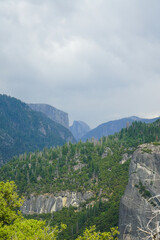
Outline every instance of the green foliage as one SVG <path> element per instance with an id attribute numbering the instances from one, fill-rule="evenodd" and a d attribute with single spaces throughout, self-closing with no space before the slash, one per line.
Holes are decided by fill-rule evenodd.
<path id="1" fill-rule="evenodd" d="M 108 137 L 104 137 L 99 141 L 90 142 L 73 144 L 69 143 L 63 146 L 49 149 L 45 148 L 42 152 L 38 151 L 34 153 L 26 153 L 15 158 L 0 169 L 0 180 L 14 180 L 17 184 L 19 193 L 28 196 L 32 193 L 37 194 L 50 193 L 54 193 L 62 191 L 79 191 L 81 192 L 92 191 L 93 197 L 76 209 L 72 207 L 63 209 L 52 214 L 47 214 L 31 216 L 37 219 L 42 219 L 52 226 L 56 224 L 60 227 L 61 221 L 69 227 L 59 235 L 59 239 L 75 239 L 87 228 L 96 224 L 96 231 L 105 232 L 110 231 L 110 227 L 116 227 L 118 224 L 119 204 L 128 180 L 128 173 L 130 160 L 130 156 L 139 144 L 150 142 L 157 142 L 160 137 L 160 122 L 158 121 L 152 124 L 147 124 L 139 122 L 135 122 L 127 129 L 122 129 L 121 132 Z M 121 164 L 121 160 L 126 152 L 129 157 L 125 163 Z M 149 197 L 149 193 L 141 186 L 142 195 Z"/>
<path id="2" fill-rule="evenodd" d="M 84 203 L 76 213 L 74 208 L 64 209 L 49 216 L 44 215 L 37 219 L 41 218 L 45 220 L 53 226 L 62 222 L 68 225 L 66 230 L 60 234 L 60 239 L 75 239 L 84 229 L 86 227 L 96 224 L 98 230 L 103 231 L 109 231 L 110 227 L 118 225 L 118 210 L 120 199 L 124 191 L 128 178 L 129 159 L 125 164 L 119 164 L 123 154 L 126 150 L 117 143 L 117 141 L 109 137 L 108 139 L 101 143 L 101 141 L 95 144 L 89 142 L 85 143 L 80 142 L 77 144 L 66 144 L 62 147 L 46 149 L 42 152 L 36 151 L 38 152 L 21 155 L 19 158 L 15 158 L 0 169 L 0 180 L 6 180 L 9 178 L 15 181 L 18 186 L 19 193 L 27 196 L 31 193 L 41 194 L 44 193 L 54 193 L 62 190 L 77 191 L 85 192 L 89 190 L 93 192 L 93 198 Z M 110 148 L 109 154 L 102 158 L 102 156 L 106 148 Z M 86 204 L 93 201 L 94 203 L 93 207 L 91 206 L 86 209 Z M 102 201 L 99 200 L 101 196 Z"/>
<path id="3" fill-rule="evenodd" d="M 18 239 L 25 240 L 56 240 L 60 232 L 66 228 L 67 225 L 61 224 L 60 230 L 57 226 L 53 228 L 46 225 L 44 221 L 40 221 L 31 219 L 28 220 L 21 216 L 20 212 L 16 212 L 16 208 L 21 206 L 22 200 L 18 196 L 16 192 L 16 185 L 12 182 L 0 182 L 0 195 L 1 207 L 0 211 L 1 215 L 0 222 L 0 239 L 11 240 L 20 240 Z M 112 228 L 110 232 L 95 232 L 96 228 L 97 227 L 93 226 L 89 228 L 91 229 L 86 229 L 81 237 L 76 238 L 76 240 L 84 239 L 95 239 L 99 240 L 104 239 L 112 240 L 117 238 L 118 231 L 117 228 Z"/>
<path id="4" fill-rule="evenodd" d="M 3 162 L 4 163 L 11 159 L 14 156 L 26 152 L 34 151 L 38 149 L 41 150 L 45 147 L 49 147 L 53 146 L 62 145 L 66 142 L 68 138 L 74 142 L 74 138 L 68 129 L 57 123 L 49 119 L 43 114 L 39 112 L 36 112 L 32 110 L 24 103 L 14 98 L 9 97 L 5 95 L 0 95 L 0 120 L 1 118 L 0 131 L 0 164 Z"/>
<path id="5" fill-rule="evenodd" d="M 96 146 L 92 143 L 65 144 L 61 149 L 60 147 L 56 148 L 46 149 L 42 152 L 38 152 L 21 155 L 19 158 L 15 158 L 0 169 L 0 179 L 3 180 L 11 179 L 9 180 L 14 180 L 18 187 L 19 192 L 27 195 L 33 192 L 40 193 L 46 193 L 58 192 L 62 190 L 78 191 L 82 191 L 92 190 L 97 195 L 102 187 L 107 196 L 116 188 L 121 188 L 125 187 L 127 180 L 129 161 L 122 165 L 119 164 L 120 161 L 124 152 L 124 148 L 119 148 L 119 144 L 114 141 L 114 145 L 109 139 L 101 146 L 99 142 Z M 103 146 L 104 151 L 108 144 L 112 149 L 113 154 L 109 153 L 105 158 L 102 158 L 101 150 Z M 65 148 L 66 155 L 63 154 Z"/>
<path id="6" fill-rule="evenodd" d="M 48 226 L 45 226 L 45 222 L 31 219 L 29 220 L 25 219 L 17 209 L 18 208 L 22 205 L 22 199 L 18 197 L 16 190 L 16 185 L 12 182 L 0 182 L 0 235 L 0 239 L 4 240 L 20 240 L 18 239 L 25 240 L 51 240 L 55 239 L 56 240 L 58 235 L 60 231 L 66 228 L 65 224 L 61 224 L 61 228 L 60 229 L 56 226 L 57 227 L 52 228 Z"/>
<path id="7" fill-rule="evenodd" d="M 144 148 L 143 147 L 142 152 L 145 153 L 151 154 L 152 152 L 152 150 L 147 148 Z"/>
<path id="8" fill-rule="evenodd" d="M 118 228 L 111 228 L 111 231 L 109 232 L 100 233 L 102 232 L 96 232 L 96 226 L 94 226 L 90 227 L 91 228 L 85 230 L 82 236 L 81 236 L 75 239 L 78 240 L 115 240 L 113 239 L 117 240 L 118 239 L 117 237 L 118 233 L 119 235 Z"/>
<path id="9" fill-rule="evenodd" d="M 160 141 L 160 120 L 157 120 L 156 122 L 149 124 L 144 123 L 140 122 L 133 122 L 131 126 L 127 129 L 122 129 L 120 133 L 117 135 L 121 138 L 120 139 L 125 146 L 129 146 L 134 147 L 143 143 L 158 142 L 159 139 Z"/>
<path id="10" fill-rule="evenodd" d="M 45 222 L 44 221 L 32 220 L 33 219 L 27 220 L 23 218 L 22 219 L 18 219 L 14 221 L 14 223 L 10 225 L 6 225 L 2 227 L 0 227 L 0 239 L 11 240 L 56 240 L 58 236 L 59 233 L 67 227 L 65 225 L 62 225 L 61 229 L 60 229 L 57 227 L 52 228 L 48 226 L 45 226 Z"/>
<path id="11" fill-rule="evenodd" d="M 19 198 L 17 193 L 16 190 L 17 189 L 15 184 L 13 181 L 9 182 L 7 181 L 6 183 L 2 182 L 0 182 L 0 222 L 1 226 L 7 225 L 12 223 L 14 220 L 19 219 L 20 216 L 21 218 L 21 215 L 19 211 L 17 211 L 17 208 L 21 206 L 23 202 L 24 201 L 20 198 Z"/>
<path id="12" fill-rule="evenodd" d="M 156 146 L 160 145 L 160 142 L 153 142 L 153 145 L 157 145 Z"/>

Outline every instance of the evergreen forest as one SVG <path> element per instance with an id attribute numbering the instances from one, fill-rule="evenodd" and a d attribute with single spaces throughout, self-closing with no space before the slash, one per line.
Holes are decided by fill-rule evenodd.
<path id="1" fill-rule="evenodd" d="M 62 145 L 67 141 L 76 142 L 73 136 L 69 130 L 61 125 L 53 121 L 48 118 L 43 114 L 39 112 L 34 111 L 30 109 L 28 105 L 15 98 L 0 94 L 0 166 L 7 162 L 14 156 L 26 152 L 36 151 L 37 149 L 41 150 L 45 147 L 49 147 L 53 146 Z"/>
<path id="2" fill-rule="evenodd" d="M 123 129 L 118 133 L 107 137 L 103 137 L 99 140 L 92 139 L 84 143 L 80 141 L 77 144 L 67 143 L 60 147 L 45 148 L 41 151 L 25 153 L 13 158 L 10 162 L 4 165 L 0 170 L 0 181 L 13 180 L 17 186 L 19 195 L 27 198 L 32 194 L 38 195 L 47 193 L 54 194 L 63 191 L 72 191 L 84 192 L 88 191 L 92 192 L 92 197 L 85 202 L 81 203 L 79 207 L 70 206 L 59 211 L 45 214 L 26 215 L 25 217 L 29 219 L 43 219 L 51 226 L 66 224 L 68 228 L 59 234 L 59 239 L 75 239 L 82 234 L 86 227 L 96 225 L 96 230 L 102 232 L 111 230 L 109 228 L 118 226 L 119 204 L 128 181 L 129 164 L 133 153 L 140 144 L 153 142 L 155 144 L 159 144 L 160 136 L 160 120 L 150 124 L 139 122 L 133 122 L 131 126 Z"/>

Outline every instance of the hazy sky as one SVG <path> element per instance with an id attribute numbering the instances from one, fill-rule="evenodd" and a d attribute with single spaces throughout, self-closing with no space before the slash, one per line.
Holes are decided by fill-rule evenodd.
<path id="1" fill-rule="evenodd" d="M 47 103 L 68 113 L 71 122 L 74 120 L 83 120 L 93 128 L 104 122 L 111 120 L 134 115 L 141 117 L 154 117 L 160 115 L 160 0 L 154 0 L 42 0 L 0 0 L 0 93 L 16 97 L 27 103 Z"/>

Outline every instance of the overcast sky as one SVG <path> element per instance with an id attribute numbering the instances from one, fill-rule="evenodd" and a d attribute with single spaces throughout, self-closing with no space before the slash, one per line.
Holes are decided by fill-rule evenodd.
<path id="1" fill-rule="evenodd" d="M 0 0 L 0 93 L 10 95 L 28 103 L 46 103 L 51 105 L 68 113 L 71 124 L 73 120 L 82 120 L 89 124 L 92 128 L 107 121 L 135 115 L 141 117 L 154 117 L 160 115 L 160 0 L 154 0 L 42 0 Z"/>

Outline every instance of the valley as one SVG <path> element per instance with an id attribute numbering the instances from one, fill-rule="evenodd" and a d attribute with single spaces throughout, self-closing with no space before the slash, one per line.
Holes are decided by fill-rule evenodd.
<path id="1" fill-rule="evenodd" d="M 66 224 L 67 228 L 59 235 L 59 240 L 68 239 L 75 239 L 84 232 L 85 228 L 96 225 L 96 230 L 101 232 L 110 231 L 110 228 L 119 226 L 121 240 L 131 237 L 137 240 L 140 239 L 137 232 L 139 217 L 141 222 L 145 222 L 148 217 L 143 214 L 139 215 L 140 207 L 140 203 L 150 209 L 150 205 L 147 205 L 148 198 L 158 194 L 158 185 L 153 184 L 153 179 L 159 176 L 158 164 L 159 156 L 157 152 L 159 148 L 160 130 L 160 120 L 154 119 L 144 119 L 132 118 L 130 123 L 128 118 L 112 122 L 111 128 L 118 123 L 114 134 L 101 137 L 100 139 L 92 138 L 84 142 L 80 141 L 76 143 L 73 136 L 66 127 L 48 117 L 48 112 L 44 111 L 47 108 L 52 115 L 58 111 L 58 122 L 64 116 L 67 120 L 67 115 L 46 105 L 43 105 L 43 113 L 38 110 L 34 111 L 27 105 L 16 99 L 5 96 L 1 96 L 1 140 L 0 151 L 3 161 L 1 159 L 0 177 L 0 181 L 14 181 L 17 186 L 18 193 L 24 200 L 21 210 L 26 219 L 43 219 L 51 226 Z M 73 123 L 82 125 L 74 130 L 84 132 L 83 127 L 89 132 L 89 127 L 83 122 Z M 135 206 L 128 197 L 133 194 L 133 202 L 139 194 L 139 204 Z M 150 179 L 150 183 L 144 182 L 144 178 Z M 150 165 L 147 166 L 147 162 L 150 157 Z M 135 158 L 137 151 L 141 153 Z M 130 220 L 135 218 L 136 224 Z M 126 128 L 121 128 L 122 122 Z M 136 158 L 137 163 L 132 167 Z M 144 176 L 141 175 L 144 168 Z M 141 193 L 139 193 L 139 189 L 143 189 Z M 152 174 L 149 172 L 157 172 Z"/>

